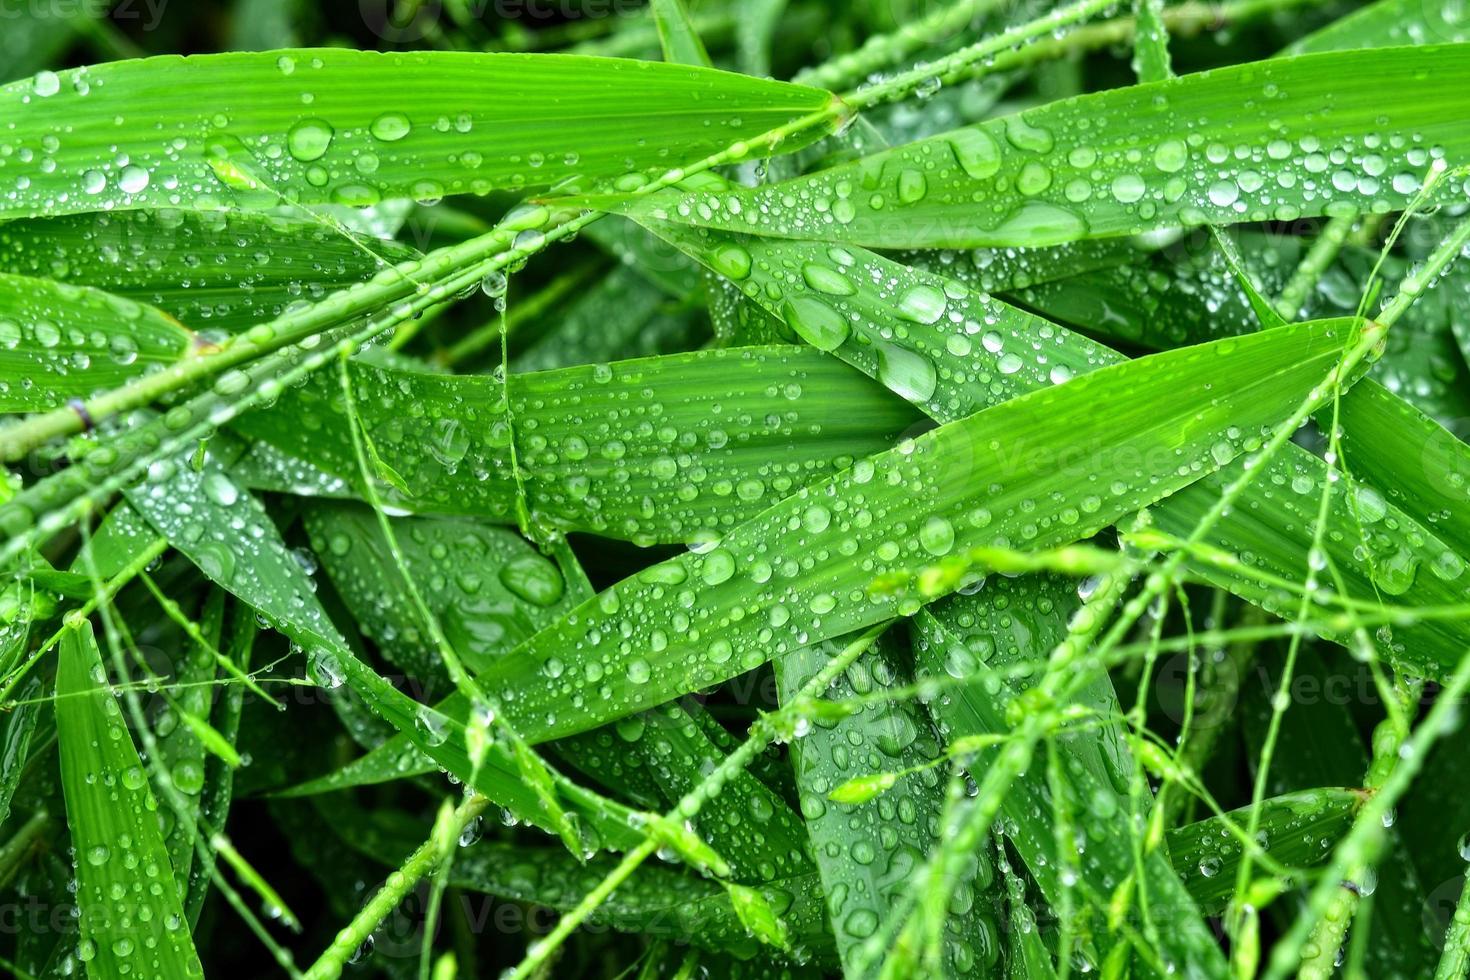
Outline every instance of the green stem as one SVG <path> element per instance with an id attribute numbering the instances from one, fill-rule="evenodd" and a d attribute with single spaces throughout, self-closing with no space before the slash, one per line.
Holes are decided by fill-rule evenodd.
<path id="1" fill-rule="evenodd" d="M 1173 76 L 1169 46 L 1169 34 L 1165 19 L 1165 6 L 1163 0 L 1134 0 L 1135 18 L 1133 68 L 1140 82 L 1145 83 L 1163 80 Z"/>
<path id="2" fill-rule="evenodd" d="M 751 763 L 756 755 L 782 734 L 790 721 L 805 710 L 809 701 L 820 694 L 867 649 L 891 623 L 885 621 L 863 632 L 807 681 L 787 704 L 775 712 L 760 717 L 751 727 L 745 740 L 668 811 L 665 818 L 683 822 L 692 821 L 709 801 L 716 797 L 728 782 Z M 658 842 L 651 836 L 627 854 L 616 868 L 571 911 L 562 917 L 553 931 L 529 948 L 523 961 L 505 976 L 504 980 L 525 980 L 542 967 L 556 950 L 601 904 L 604 899 L 658 848 Z"/>
<path id="3" fill-rule="evenodd" d="M 1396 295 L 1383 308 L 1376 319 L 1385 326 L 1393 324 L 1439 277 L 1464 251 L 1470 240 L 1470 219 L 1464 219 L 1456 228 L 1432 253 L 1403 280 Z"/>
<path id="4" fill-rule="evenodd" d="M 1453 916 L 1446 930 L 1443 950 L 1433 980 L 1461 980 L 1470 974 L 1470 874 L 1466 875 L 1467 886 L 1463 887 Z"/>
<path id="5" fill-rule="evenodd" d="M 1080 0 L 1042 17 L 993 36 L 929 63 L 919 65 L 892 77 L 858 89 L 844 97 L 842 101 L 852 110 L 859 111 L 879 104 L 901 100 L 936 78 L 942 81 L 949 80 L 971 71 L 977 64 L 986 64 L 985 71 L 990 72 L 988 60 L 1021 44 L 1063 29 L 1115 5 L 1116 0 Z"/>
<path id="6" fill-rule="evenodd" d="M 40 839 L 42 834 L 49 824 L 49 815 L 46 810 L 40 809 L 32 815 L 8 841 L 0 849 L 0 887 L 8 887 L 32 848 Z"/>
<path id="7" fill-rule="evenodd" d="M 1055 710 L 1031 712 L 986 774 L 967 820 L 937 857 L 941 862 L 948 853 L 951 866 L 929 871 L 929 888 L 950 892 L 961 879 L 954 865 L 976 850 L 982 835 L 998 815 L 1001 800 L 1013 781 L 1030 765 L 1035 747 L 1051 725 Z M 1279 427 L 1258 454 L 1258 464 L 1244 468 L 1240 476 L 1230 483 L 1196 525 L 1186 544 L 1197 545 L 1230 509 L 1254 478 L 1318 408 L 1338 389 L 1381 342 L 1386 331 L 1382 325 L 1368 322 L 1337 364 Z M 1060 706 L 1096 673 L 1097 665 L 1083 662 L 1083 654 L 1101 627 L 1101 618 L 1091 611 L 1091 600 L 1084 605 L 1067 638 L 1052 652 L 1038 686 L 1037 704 Z M 1144 588 L 1124 605 L 1123 611 L 1102 639 L 1094 656 L 1101 657 L 1124 637 L 1163 590 L 1178 577 L 1187 549 L 1170 554 L 1162 569 L 1147 576 Z M 1104 577 L 1108 613 L 1118 603 L 1125 578 L 1116 574 Z"/>
<path id="8" fill-rule="evenodd" d="M 950 834 L 930 862 L 924 877 L 926 896 L 920 907 L 946 909 L 954 888 L 968 877 L 965 870 L 998 816 L 1004 798 L 1012 783 L 1031 766 L 1036 745 L 1057 720 L 1055 707 L 1062 704 L 1063 689 L 1090 643 L 1095 639 L 1121 600 L 1127 585 L 1141 566 L 1139 559 L 1130 557 L 1120 569 L 1104 574 L 1073 620 L 1069 633 L 1049 654 L 1044 674 L 1027 700 L 1043 709 L 1028 712 L 1015 733 L 988 768 L 966 812 L 957 815 L 959 821 L 949 827 Z M 920 915 L 910 918 L 894 947 L 895 954 L 917 947 L 923 926 Z"/>
<path id="9" fill-rule="evenodd" d="M 796 83 L 836 90 L 849 87 L 929 46 L 936 44 L 968 28 L 1001 6 L 1002 0 L 961 0 L 955 4 L 943 7 L 926 17 L 907 23 L 892 33 L 870 37 L 858 49 L 797 73 L 791 80 Z"/>
<path id="10" fill-rule="evenodd" d="M 413 852 L 400 868 L 389 875 L 383 886 L 363 907 L 348 925 L 339 932 L 331 944 L 303 975 L 305 980 L 333 980 L 340 976 L 349 959 L 379 925 L 417 885 L 420 880 L 442 863 L 457 845 L 460 832 L 489 805 L 489 799 L 473 793 L 454 811 L 450 822 L 453 833 L 442 832 L 438 825 L 427 841 Z"/>
<path id="11" fill-rule="evenodd" d="M 1351 867 L 1342 887 L 1334 892 L 1327 910 L 1317 924 L 1305 946 L 1298 976 L 1302 980 L 1330 980 L 1336 969 L 1337 955 L 1361 902 L 1358 888 L 1346 886 L 1346 882 L 1362 882 L 1374 871 L 1371 859 Z M 1400 763 L 1399 753 L 1409 736 L 1408 717 L 1422 694 L 1423 681 L 1401 679 L 1397 692 L 1399 711 L 1393 711 L 1376 727 L 1372 737 L 1373 757 L 1363 788 L 1371 793 L 1380 792 Z"/>
<path id="12" fill-rule="evenodd" d="M 1336 259 L 1358 220 L 1358 215 L 1334 217 L 1327 222 L 1281 293 L 1275 304 L 1276 311 L 1288 321 L 1294 321 L 1305 306 L 1308 297 L 1326 271 Z"/>
<path id="13" fill-rule="evenodd" d="M 1020 50 L 1001 54 L 987 68 L 988 72 L 1008 71 L 1030 66 L 1043 61 L 1059 59 L 1075 53 L 1119 46 L 1133 42 L 1139 26 L 1134 18 L 1128 16 L 1080 27 L 1059 39 L 1043 39 Z M 1208 29 L 1214 29 L 1301 6 L 1319 5 L 1326 0 L 1238 0 L 1219 4 L 1191 2 L 1163 8 L 1162 23 L 1173 37 L 1191 36 Z"/>
<path id="14" fill-rule="evenodd" d="M 1323 871 L 1309 895 L 1305 908 L 1275 947 L 1264 980 L 1283 980 L 1296 965 L 1299 951 L 1303 949 L 1311 932 L 1332 907 L 1341 882 L 1348 878 L 1354 868 L 1372 866 L 1385 844 L 1385 818 L 1409 788 L 1436 742 L 1454 730 L 1464 709 L 1463 698 L 1470 685 L 1470 652 L 1466 653 L 1427 716 L 1401 748 L 1399 762 L 1380 790 L 1368 799 L 1348 833 L 1336 847 L 1332 861 Z"/>

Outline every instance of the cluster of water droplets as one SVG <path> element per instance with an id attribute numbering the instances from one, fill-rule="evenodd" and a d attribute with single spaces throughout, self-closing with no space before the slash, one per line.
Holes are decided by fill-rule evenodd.
<path id="1" fill-rule="evenodd" d="M 1099 235 L 1129 234 L 1172 225 L 1296 219 L 1304 215 L 1386 211 L 1414 197 L 1430 164 L 1444 156 L 1451 133 L 1435 120 L 1411 111 L 1367 119 L 1353 112 L 1318 112 L 1322 99 L 1311 82 L 1275 68 L 1250 67 L 1185 79 L 1167 89 L 1132 89 L 1059 103 L 947 133 L 801 178 L 755 189 L 691 192 L 666 211 L 670 217 L 726 229 L 888 246 L 1043 246 Z M 1238 78 L 1240 105 L 1225 124 L 1209 119 L 1208 89 L 1228 72 Z M 1292 117 L 1314 113 L 1307 132 Z"/>

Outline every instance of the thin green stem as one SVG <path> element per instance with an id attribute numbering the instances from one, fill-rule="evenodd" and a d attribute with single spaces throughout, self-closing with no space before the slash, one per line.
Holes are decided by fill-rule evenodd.
<path id="1" fill-rule="evenodd" d="M 806 682 L 787 704 L 775 712 L 760 717 L 751 727 L 745 740 L 668 811 L 664 818 L 683 822 L 692 821 L 709 801 L 716 797 L 730 780 L 749 765 L 758 753 L 785 733 L 790 723 L 808 708 L 808 703 L 820 694 L 867 649 L 891 623 L 885 621 L 861 633 Z M 657 851 L 658 841 L 652 835 L 627 853 L 617 867 L 572 910 L 562 917 L 550 934 L 530 947 L 521 963 L 506 975 L 505 980 L 525 980 L 542 967 L 560 946 L 643 861 Z"/>
<path id="2" fill-rule="evenodd" d="M 1311 292 L 1337 257 L 1359 219 L 1355 215 L 1335 217 L 1327 222 L 1283 289 L 1274 305 L 1278 313 L 1287 321 L 1294 321 L 1303 309 Z"/>
<path id="3" fill-rule="evenodd" d="M 1430 712 L 1399 750 L 1399 762 L 1378 792 L 1369 797 L 1349 831 L 1333 851 L 1333 858 L 1309 894 L 1305 908 L 1275 947 L 1264 975 L 1265 980 L 1283 980 L 1297 966 L 1300 954 L 1317 924 L 1331 909 L 1341 882 L 1348 878 L 1354 868 L 1372 867 L 1385 845 L 1385 819 L 1408 790 L 1436 742 L 1456 729 L 1464 710 L 1463 698 L 1470 687 L 1470 652 L 1466 653 L 1442 690 Z"/>
<path id="4" fill-rule="evenodd" d="M 941 42 L 977 25 L 1002 5 L 1003 0 L 960 0 L 920 19 L 908 22 L 891 33 L 871 37 L 855 50 L 832 59 L 820 65 L 800 71 L 792 78 L 792 82 L 834 90 L 853 86 L 877 72 L 887 69 L 917 52 Z"/>
<path id="5" fill-rule="evenodd" d="M 1055 33 L 1115 5 L 1116 0 L 1081 0 L 1042 17 L 971 45 L 928 64 L 922 64 L 892 77 L 857 89 L 844 97 L 842 101 L 852 110 L 857 111 L 881 104 L 904 99 L 934 79 L 945 81 L 969 72 L 977 65 L 986 63 L 1001 53 L 1039 37 Z"/>
<path id="6" fill-rule="evenodd" d="M 587 285 L 605 266 L 601 260 L 593 260 L 579 265 L 554 279 L 543 288 L 520 301 L 503 315 L 498 314 L 488 322 L 465 335 L 436 357 L 438 362 L 448 367 L 453 367 L 495 343 L 502 335 L 513 330 L 520 324 L 544 315 L 555 306 Z"/>
<path id="7" fill-rule="evenodd" d="M 1442 953 L 1433 980 L 1461 980 L 1470 974 L 1470 884 L 1461 890 L 1454 914 L 1446 930 Z M 1470 883 L 1470 872 L 1466 872 L 1466 882 Z"/>
<path id="8" fill-rule="evenodd" d="M 1362 884 L 1373 871 L 1373 864 L 1366 862 L 1350 868 L 1342 886 L 1334 892 L 1329 907 L 1318 922 L 1305 946 L 1298 975 L 1301 980 L 1328 980 L 1336 971 L 1338 953 L 1361 902 L 1361 889 L 1355 883 Z M 1370 793 L 1380 792 L 1400 763 L 1400 752 L 1410 735 L 1408 715 L 1417 704 L 1423 690 L 1423 681 L 1401 678 L 1396 688 L 1397 708 L 1375 728 L 1371 742 L 1373 749 L 1372 761 L 1364 782 L 1364 789 Z"/>
<path id="9" fill-rule="evenodd" d="M 454 810 L 450 819 L 452 833 L 445 832 L 437 825 L 428 839 L 413 852 L 400 868 L 389 875 L 381 888 L 368 900 L 349 924 L 340 931 L 328 947 L 303 975 L 304 980 L 336 980 L 353 955 L 371 935 L 373 931 L 423 879 L 444 861 L 458 844 L 458 836 L 466 826 L 483 812 L 490 802 L 487 798 L 472 793 Z"/>

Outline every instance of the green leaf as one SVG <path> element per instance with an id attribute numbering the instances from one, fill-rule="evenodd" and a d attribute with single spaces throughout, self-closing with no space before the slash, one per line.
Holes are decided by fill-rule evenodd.
<path id="1" fill-rule="evenodd" d="M 811 871 L 806 830 L 790 805 L 748 770 L 742 770 L 727 780 L 719 795 L 704 806 L 693 824 L 702 839 L 730 865 L 725 877 L 740 883 L 757 884 L 799 875 Z M 724 760 L 727 753 L 721 750 L 691 714 L 705 709 L 691 701 L 672 702 L 619 722 L 612 728 L 625 744 L 625 750 L 641 759 L 642 766 L 654 776 L 668 807 L 676 804 Z"/>
<path id="2" fill-rule="evenodd" d="M 1470 554 L 1470 445 L 1379 385 L 1368 382 L 1341 399 L 1338 420 L 1347 467 L 1353 475 L 1434 532 L 1436 538 L 1446 546 L 1436 554 L 1425 555 L 1430 575 L 1448 582 L 1461 580 Z"/>
<path id="3" fill-rule="evenodd" d="M 709 67 L 712 63 L 710 57 L 693 24 L 683 0 L 652 0 L 651 6 L 656 22 L 665 62 Z"/>
<path id="4" fill-rule="evenodd" d="M 1262 323 L 1237 276 L 1232 283 L 1227 260 L 1214 249 L 1200 249 L 1197 236 L 1159 253 L 1149 261 L 1092 270 L 1016 291 L 1015 301 L 1054 320 L 1127 344 L 1163 349 L 1254 331 Z M 1372 376 L 1420 409 L 1443 420 L 1470 417 L 1470 377 L 1452 332 L 1461 321 L 1456 313 L 1470 278 L 1453 267 L 1432 291 L 1427 292 L 1395 325 Z M 1349 245 L 1326 271 L 1304 309 L 1309 318 L 1355 314 L 1364 284 L 1379 261 L 1374 251 Z M 1242 257 L 1267 293 L 1278 294 L 1304 253 L 1299 239 L 1247 231 L 1237 236 Z M 1384 259 L 1379 273 L 1390 282 L 1407 274 L 1411 264 L 1395 256 Z M 968 283 L 969 275 L 962 265 L 957 270 Z"/>
<path id="5" fill-rule="evenodd" d="M 652 227 L 709 266 L 736 280 L 746 295 L 788 322 L 811 344 L 829 350 L 917 404 L 936 421 L 947 421 L 1122 359 L 1117 352 L 949 279 L 899 265 L 866 250 L 725 233 L 655 222 Z M 1294 608 L 1295 598 L 1278 587 L 1281 580 L 1296 581 L 1307 566 L 1325 463 L 1305 450 L 1290 445 L 1274 456 L 1206 538 L 1208 544 L 1235 558 L 1235 565 L 1193 559 L 1189 565 L 1198 576 L 1276 612 Z M 1372 602 L 1388 594 L 1422 606 L 1455 605 L 1454 566 L 1428 520 L 1393 509 L 1374 522 L 1364 543 L 1359 521 L 1343 494 L 1335 494 L 1323 548 L 1340 569 L 1350 597 Z M 1454 619 L 1437 618 L 1400 625 L 1383 652 L 1395 662 L 1428 676 L 1440 676 L 1458 659 L 1469 637 Z M 1158 524 L 1177 538 L 1187 538 L 1243 464 L 1236 463 L 1163 501 L 1155 509 Z M 1256 316 L 1243 296 L 1238 300 L 1238 319 L 1221 318 L 1250 330 Z M 1150 305 L 1124 298 L 1119 307 L 1143 306 L 1133 321 L 1157 317 Z M 1341 639 L 1345 625 L 1321 624 L 1319 634 Z M 1419 576 L 1418 567 L 1437 562 L 1443 574 Z M 1210 320 L 1191 308 L 1186 323 L 1208 324 Z M 1109 323 L 1111 307 L 1094 304 Z M 1360 550 L 1365 544 L 1373 559 L 1365 564 Z M 1188 291 L 1181 288 L 1175 299 L 1183 304 Z"/>
<path id="6" fill-rule="evenodd" d="M 914 411 L 847 368 L 816 352 L 785 347 L 698 352 L 512 376 L 510 386 L 518 456 L 534 520 L 552 527 L 583 530 L 644 543 L 689 541 L 752 515 L 800 487 L 888 446 L 918 419 Z M 412 373 L 355 359 L 350 367 L 356 389 L 366 393 L 357 406 L 364 428 L 384 460 L 400 474 L 413 496 L 390 495 L 392 504 L 424 512 L 473 514 L 513 524 L 516 487 L 507 450 L 512 433 L 500 407 L 501 383 L 490 377 Z M 356 484 L 358 470 L 335 385 L 323 382 L 285 392 L 275 408 L 242 418 L 237 428 Z"/>
<path id="7" fill-rule="evenodd" d="M 1079 604 L 1073 583 L 1051 576 L 989 581 L 975 596 L 956 596 L 922 612 L 915 618 L 916 660 L 921 677 L 960 682 L 946 688 L 931 704 L 931 711 L 949 743 L 982 735 L 1005 735 L 1012 727 L 1009 715 L 1030 683 L 1021 678 L 1007 680 L 1006 671 L 1045 657 L 1067 634 L 1068 620 Z M 1074 858 L 1079 901 L 1106 908 L 1119 884 L 1136 877 L 1135 838 L 1142 824 L 1125 792 L 1134 773 L 1117 725 L 1106 725 L 1056 737 L 1075 832 L 1085 837 Z M 1162 851 L 1141 851 L 1149 907 L 1129 909 L 1130 923 L 1182 970 L 1206 973 L 1218 972 L 1218 950 L 1187 890 Z M 1059 907 L 1065 865 L 1057 849 L 1054 800 L 1045 766 L 1039 760 L 1010 787 L 1002 803 L 1005 831 L 1053 908 Z M 1117 717 L 1120 708 L 1110 680 L 1102 675 L 1081 692 L 1075 702 L 1103 719 Z M 1104 923 L 1094 926 L 1100 954 L 1115 944 L 1127 946 L 1125 936 L 1103 934 Z M 994 750 L 985 750 L 971 766 L 972 772 L 982 774 Z"/>
<path id="8" fill-rule="evenodd" d="M 1290 868 L 1309 869 L 1327 860 L 1335 843 L 1345 834 L 1364 798 L 1361 792 L 1337 787 L 1299 791 L 1263 800 L 1258 825 L 1258 835 L 1272 859 Z M 1223 913 L 1233 894 L 1243 847 L 1221 818 L 1216 816 L 1167 831 L 1170 857 L 1190 893 L 1208 915 Z M 1225 814 L 1239 829 L 1247 826 L 1249 806 Z"/>
<path id="9" fill-rule="evenodd" d="M 314 587 L 297 558 L 290 552 L 260 502 L 237 485 L 210 454 L 198 470 L 183 460 L 156 467 L 146 485 L 129 490 L 129 501 L 210 579 L 237 596 L 307 652 L 309 671 L 318 684 L 329 691 L 346 684 L 377 714 L 412 741 L 416 749 L 514 814 L 543 828 L 554 825 L 534 791 L 524 784 L 518 765 L 503 745 L 492 743 L 478 769 L 466 755 L 463 718 L 447 718 L 399 691 L 354 653 L 313 595 Z M 627 811 L 589 793 L 580 802 L 579 811 L 605 842 L 624 843 L 635 838 Z"/>
<path id="10" fill-rule="evenodd" d="M 1300 652 L 1291 690 L 1299 693 L 1281 719 L 1280 750 L 1273 755 L 1266 790 L 1273 795 L 1313 789 L 1324 783 L 1351 786 L 1360 784 L 1370 765 L 1370 754 L 1348 703 L 1353 697 L 1332 693 L 1374 690 L 1367 668 L 1355 661 L 1325 660 L 1310 648 Z M 1385 828 L 1386 848 L 1376 867 L 1377 888 L 1372 890 L 1372 907 L 1368 919 L 1367 966 L 1372 975 L 1427 975 L 1436 956 L 1431 933 L 1432 919 L 1425 915 L 1427 893 L 1407 852 L 1406 839 L 1396 827 Z M 1281 669 L 1271 664 L 1242 706 L 1244 737 L 1254 759 L 1258 759 L 1270 712 L 1270 701 L 1280 679 Z M 1277 903 L 1271 908 L 1278 918 L 1288 919 L 1298 913 L 1299 903 Z"/>
<path id="11" fill-rule="evenodd" d="M 554 565 L 512 531 L 461 519 L 400 518 L 393 521 L 396 542 L 429 607 L 469 670 L 481 670 L 572 607 L 564 579 Z M 448 676 L 431 647 L 429 628 L 408 596 L 374 512 L 363 505 L 323 501 L 307 503 L 302 519 L 314 552 L 364 636 L 374 640 L 384 657 L 426 686 L 422 693 L 432 698 L 448 692 Z"/>
<path id="12" fill-rule="evenodd" d="M 174 362 L 191 350 L 192 334 L 159 310 L 99 290 L 64 285 L 46 280 L 0 273 L 0 390 L 0 412 L 30 412 L 57 408 L 73 398 L 80 398 L 113 387 L 157 367 Z"/>
<path id="13" fill-rule="evenodd" d="M 870 595 L 873 584 L 982 544 L 1040 548 L 1078 540 L 1223 466 L 1284 417 L 1337 360 L 1349 323 L 1305 324 L 1122 364 L 1010 401 L 901 444 L 897 449 L 859 462 L 836 478 L 809 486 L 726 534 L 712 551 L 670 559 L 626 579 L 538 635 L 485 674 L 520 731 L 533 741 L 571 733 L 712 684 L 803 646 L 917 610 L 929 597 L 909 587 Z M 1023 440 L 1027 450 L 1017 455 L 993 437 L 998 431 Z M 1117 411 L 1099 414 L 1093 406 L 1117 397 Z"/>
<path id="14" fill-rule="evenodd" d="M 595 923 L 628 932 L 661 931 L 673 939 L 683 939 L 713 950 L 728 950 L 748 957 L 760 949 L 746 921 L 738 914 L 727 886 L 663 866 L 645 864 L 592 915 Z M 615 866 L 615 859 L 603 856 L 579 863 L 561 850 L 503 844 L 485 840 L 463 848 L 447 874 L 454 887 L 568 911 Z M 832 940 L 823 917 L 821 889 L 815 872 L 781 880 L 753 891 L 777 917 L 776 928 L 785 928 L 792 944 L 824 959 L 830 958 Z M 350 847 L 380 863 L 392 865 L 418 842 L 412 833 L 395 832 L 389 823 L 355 809 L 340 819 L 326 820 Z"/>
<path id="15" fill-rule="evenodd" d="M 0 741 L 0 827 L 7 827 L 12 802 L 30 756 L 31 746 L 44 705 L 41 681 L 33 679 L 19 693 L 20 704 L 11 712 L 5 723 L 3 741 Z M 8 632 L 0 649 L 7 655 L 20 650 L 20 644 L 15 639 L 24 641 L 24 632 L 18 632 L 13 638 Z"/>
<path id="16" fill-rule="evenodd" d="M 208 713 L 214 691 L 210 683 L 216 675 L 217 663 L 208 651 L 187 640 L 172 665 L 171 683 L 178 685 L 178 693 L 171 696 L 156 726 L 159 762 L 189 805 L 189 823 L 177 820 L 164 837 L 180 894 L 187 895 L 195 854 L 194 826 L 198 822 L 201 794 L 206 778 L 207 745 L 220 739 L 198 716 Z M 218 648 L 221 633 L 225 594 L 219 589 L 210 590 L 200 617 L 201 633 L 208 642 Z M 226 744 L 223 749 L 233 755 L 237 766 L 240 757 Z"/>
<path id="17" fill-rule="evenodd" d="M 1470 40 L 1470 25 L 1463 16 L 1463 11 L 1451 4 L 1421 0 L 1377 0 L 1300 40 L 1287 49 L 1287 54 L 1301 54 L 1319 51 L 1421 44 L 1460 43 Z"/>
<path id="18" fill-rule="evenodd" d="M 921 141 L 780 184 L 718 193 L 694 191 L 674 199 L 632 204 L 635 214 L 740 232 L 889 248 L 1005 246 L 1039 246 L 1204 223 L 1221 224 L 1403 208 L 1419 189 L 1430 159 L 1420 146 L 1437 145 L 1450 160 L 1470 156 L 1470 135 L 1453 123 L 1470 106 L 1470 69 L 1460 47 L 1444 46 L 1327 53 L 1223 68 L 1162 82 L 1081 96 Z M 1391 108 L 1381 98 L 1385 89 L 1396 93 Z"/>
<path id="19" fill-rule="evenodd" d="M 62 777 L 76 871 L 82 942 L 78 953 L 92 978 L 139 976 L 166 978 L 203 976 L 159 827 L 156 803 L 148 785 L 148 779 L 121 713 L 109 689 L 90 623 L 83 621 L 68 630 L 61 640 L 57 678 L 56 714 Z"/>
<path id="20" fill-rule="evenodd" d="M 215 757 L 206 761 L 206 776 L 200 803 L 200 814 L 207 826 L 224 829 L 233 803 L 236 766 L 229 764 L 224 753 L 216 753 Z M 254 610 L 233 602 L 227 645 L 222 652 L 243 670 L 248 668 L 253 645 L 258 631 Z M 237 683 L 226 689 L 210 717 L 211 730 L 216 732 L 232 750 L 238 743 L 241 717 L 246 687 Z M 205 900 L 212 884 L 207 866 L 197 860 L 192 868 L 185 900 L 185 910 L 190 922 L 197 923 Z"/>
<path id="21" fill-rule="evenodd" d="M 876 932 L 893 927 L 896 911 L 910 893 L 920 861 L 937 843 L 943 808 L 943 769 L 927 768 L 895 778 L 895 772 L 926 765 L 939 757 L 939 743 L 928 718 L 916 703 L 896 699 L 888 702 L 873 701 L 836 722 L 818 720 L 790 746 L 808 828 L 846 975 L 865 976 L 871 972 L 872 951 L 864 945 Z M 957 976 L 986 976 L 995 966 L 999 952 L 999 930 L 988 894 L 995 871 L 985 856 L 980 855 L 974 878 L 962 892 L 964 912 L 947 919 L 944 952 L 945 968 Z M 903 682 L 898 652 L 890 642 L 880 641 L 855 662 L 823 696 L 834 701 L 874 696 Z M 782 703 L 787 702 L 836 652 L 828 642 L 794 651 L 774 661 Z"/>
<path id="22" fill-rule="evenodd" d="M 44 155 L 49 168 L 26 167 L 29 182 L 0 202 L 0 218 L 110 209 L 174 207 L 197 210 L 275 207 L 282 197 L 296 202 L 365 205 L 389 198 L 437 199 L 448 195 L 550 186 L 570 177 L 654 176 L 679 163 L 694 161 L 827 106 L 832 96 L 819 90 L 692 67 L 569 56 L 435 52 L 380 53 L 327 48 L 141 59 L 40 75 L 0 89 L 0 106 L 13 154 L 0 159 L 0 173 L 9 181 L 23 160 Z M 48 142 L 63 124 L 66 136 L 49 149 Z M 680 147 L 678 160 L 665 155 L 669 146 Z"/>
<path id="23" fill-rule="evenodd" d="M 158 308 L 195 329 L 236 331 L 278 317 L 291 303 L 322 298 L 333 291 L 371 277 L 385 266 L 413 257 L 417 252 L 401 244 L 349 234 L 328 223 L 250 213 L 141 210 L 15 220 L 0 226 L 0 270 L 91 287 Z"/>

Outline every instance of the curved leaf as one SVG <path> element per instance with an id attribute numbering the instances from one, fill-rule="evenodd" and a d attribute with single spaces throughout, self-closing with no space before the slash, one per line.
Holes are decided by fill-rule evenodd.
<path id="1" fill-rule="evenodd" d="M 66 632 L 60 645 L 55 706 L 62 774 L 76 870 L 82 941 L 77 955 L 95 977 L 146 976 L 166 979 L 203 976 L 159 826 L 157 806 L 127 726 L 110 690 L 89 622 L 84 621 Z"/>
<path id="2" fill-rule="evenodd" d="M 1081 96 L 921 141 L 804 177 L 754 189 L 687 193 L 672 203 L 647 201 L 630 205 L 636 214 L 734 231 L 886 248 L 1040 246 L 1189 225 L 1292 220 L 1309 215 L 1387 211 L 1404 207 L 1417 192 L 1434 155 L 1457 161 L 1470 157 L 1470 134 L 1456 123 L 1470 108 L 1470 63 L 1460 46 L 1442 46 L 1325 53 L 1218 69 L 1151 84 Z M 1463 186 L 1443 189 L 1449 199 L 1463 199 Z"/>
<path id="3" fill-rule="evenodd" d="M 981 544 L 1037 548 L 1077 540 L 1225 465 L 1283 418 L 1338 360 L 1348 324 L 1328 322 L 1299 325 L 1122 364 L 1010 401 L 941 428 L 860 463 L 831 480 L 809 486 L 728 533 L 712 551 L 669 559 L 605 591 L 492 667 L 483 677 L 526 737 L 536 740 L 572 733 L 723 680 L 797 648 L 916 610 L 926 597 L 908 581 L 890 593 L 869 593 L 876 582 Z M 1117 404 L 1116 412 L 1097 413 L 1095 403 Z"/>
<path id="4" fill-rule="evenodd" d="M 131 208 L 263 208 L 289 201 L 367 205 L 389 197 L 434 200 L 450 195 L 549 186 L 570 177 L 648 176 L 699 159 L 827 106 L 832 97 L 823 91 L 702 68 L 576 56 L 426 52 L 381 53 L 326 48 L 140 59 L 38 75 L 0 88 L 0 112 L 12 152 L 0 157 L 0 177 L 14 188 L 0 199 L 0 218 Z M 45 169 L 23 163 L 33 158 L 47 160 Z M 668 158 L 669 146 L 681 147 L 678 159 Z"/>
<path id="5" fill-rule="evenodd" d="M 154 308 L 98 290 L 0 273 L 0 412 L 28 412 L 52 409 L 119 384 L 183 357 L 192 348 L 193 335 L 172 318 Z"/>

